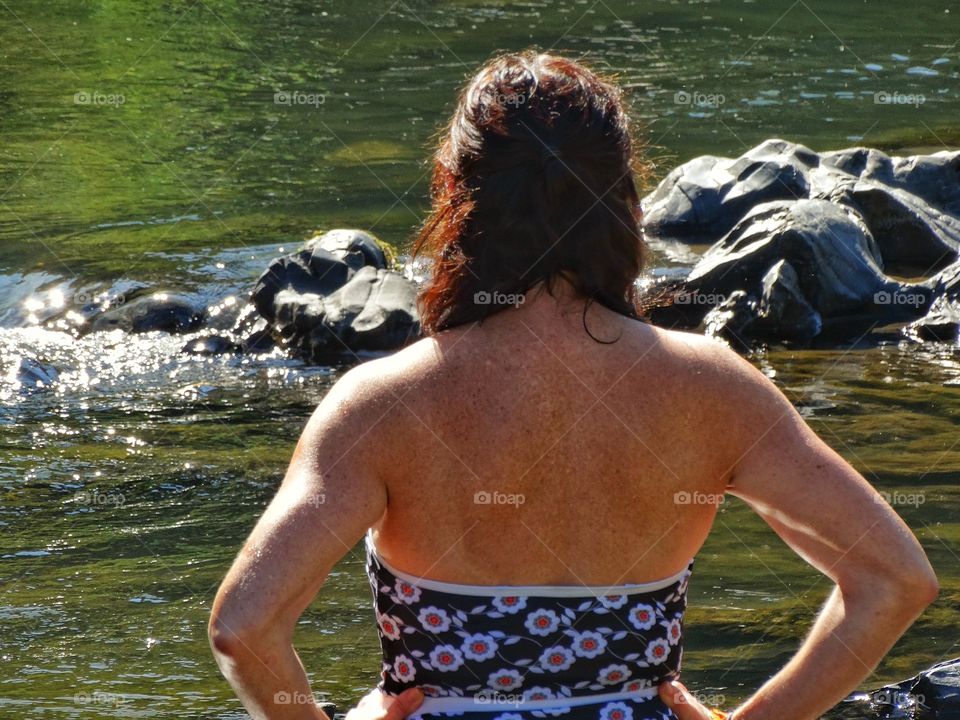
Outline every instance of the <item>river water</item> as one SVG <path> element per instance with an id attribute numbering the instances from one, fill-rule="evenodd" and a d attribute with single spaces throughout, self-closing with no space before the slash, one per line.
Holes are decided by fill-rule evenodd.
<path id="1" fill-rule="evenodd" d="M 589 57 L 629 85 L 634 116 L 643 123 L 659 175 L 701 153 L 736 155 L 768 137 L 784 137 L 823 151 L 864 143 L 902 154 L 957 148 L 959 8 L 946 0 L 913 2 L 742 1 L 426 2 L 251 2 L 94 0 L 59 3 L 0 1 L 0 371 L 26 354 L 57 367 L 60 380 L 49 390 L 26 395 L 5 381 L 0 393 L 0 718 L 244 717 L 209 655 L 204 628 L 215 587 L 279 481 L 303 423 L 342 369 L 307 367 L 279 356 L 205 358 L 180 355 L 182 337 L 97 333 L 80 340 L 36 327 L 34 321 L 66 301 L 146 284 L 207 303 L 245 294 L 269 258 L 294 247 L 313 230 L 344 226 L 368 228 L 401 251 L 424 212 L 428 147 L 465 77 L 494 50 L 537 46 Z M 940 598 L 884 661 L 867 686 L 904 677 L 943 658 L 958 656 L 960 585 L 960 358 L 955 347 L 909 345 L 890 341 L 836 350 L 768 350 L 752 358 L 788 393 L 816 430 L 891 499 L 926 547 L 943 584 Z M 692 580 L 684 679 L 695 689 L 733 702 L 745 696 L 789 658 L 830 588 L 739 502 L 725 504 Z M 345 707 L 376 681 L 376 639 L 359 548 L 345 558 L 304 618 L 296 641 L 317 690 Z M 660 254 L 664 268 L 679 261 Z"/>

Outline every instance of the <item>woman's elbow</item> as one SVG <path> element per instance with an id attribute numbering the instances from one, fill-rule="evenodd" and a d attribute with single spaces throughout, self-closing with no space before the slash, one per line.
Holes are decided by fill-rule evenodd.
<path id="1" fill-rule="evenodd" d="M 935 573 L 928 563 L 914 567 L 900 567 L 889 575 L 860 578 L 854 594 L 860 597 L 888 603 L 893 608 L 904 613 L 917 615 L 936 600 L 940 589 L 939 582 Z"/>
<path id="2" fill-rule="evenodd" d="M 207 631 L 210 647 L 215 656 L 235 659 L 241 655 L 245 646 L 245 642 L 224 617 L 221 612 L 214 611 L 211 615 L 208 624 Z"/>
<path id="3" fill-rule="evenodd" d="M 263 608 L 245 609 L 226 602 L 215 602 L 209 619 L 207 631 L 211 650 L 221 666 L 226 661 L 233 665 L 256 664 L 270 661 L 278 655 L 285 644 L 289 644 L 291 632 L 285 632 L 286 624 L 274 618 L 269 621 L 258 621 L 253 618 L 266 618 L 267 614 Z"/>
<path id="4" fill-rule="evenodd" d="M 936 574 L 929 564 L 926 570 L 915 582 L 918 599 L 924 608 L 936 601 L 940 591 L 940 585 Z"/>

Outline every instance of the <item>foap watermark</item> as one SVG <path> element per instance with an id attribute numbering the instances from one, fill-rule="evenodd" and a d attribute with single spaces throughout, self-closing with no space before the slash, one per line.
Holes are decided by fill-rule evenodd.
<path id="1" fill-rule="evenodd" d="M 674 303 L 681 305 L 706 305 L 713 306 L 720 305 L 726 302 L 726 295 L 719 293 L 704 293 L 699 291 L 679 292 L 674 298 Z"/>
<path id="2" fill-rule="evenodd" d="M 308 693 L 283 691 L 279 691 L 274 694 L 274 705 L 303 705 L 314 706 L 319 704 L 319 700 L 315 696 Z"/>
<path id="3" fill-rule="evenodd" d="M 724 503 L 725 499 L 724 494 L 706 493 L 696 491 L 692 492 L 686 491 L 678 491 L 674 493 L 674 503 L 678 505 L 713 505 L 718 506 Z"/>
<path id="4" fill-rule="evenodd" d="M 111 506 L 121 508 L 125 507 L 125 497 L 122 493 L 110 491 L 108 492 L 103 492 L 95 488 L 91 488 L 83 491 L 76 496 L 76 502 L 83 505 L 100 507 Z"/>
<path id="5" fill-rule="evenodd" d="M 325 494 L 321 493 L 313 493 L 308 495 L 306 499 L 307 504 L 316 507 L 325 504 Z"/>
<path id="6" fill-rule="evenodd" d="M 497 291 L 492 292 L 484 291 L 479 291 L 474 294 L 474 303 L 478 305 L 511 305 L 517 308 L 525 302 L 525 295 L 521 293 L 505 293 Z"/>
<path id="7" fill-rule="evenodd" d="M 125 296 L 121 294 L 101 293 L 100 294 L 87 290 L 81 290 L 73 293 L 72 298 L 74 304 L 82 306 L 95 303 L 105 306 L 114 307 L 124 304 L 126 300 Z"/>
<path id="8" fill-rule="evenodd" d="M 317 108 L 325 104 L 325 94 L 321 93 L 305 93 L 298 90 L 279 90 L 274 93 L 274 104 L 291 107 L 296 106 L 310 106 Z"/>
<path id="9" fill-rule="evenodd" d="M 927 300 L 927 296 L 921 293 L 916 293 L 879 291 L 874 294 L 873 299 L 874 303 L 878 305 L 910 306 L 915 307 L 926 304 Z"/>
<path id="10" fill-rule="evenodd" d="M 918 93 L 903 93 L 895 91 L 879 91 L 874 93 L 874 104 L 881 105 L 910 105 L 918 107 L 926 102 L 925 95 Z"/>
<path id="11" fill-rule="evenodd" d="M 879 495 L 877 502 L 882 501 L 891 506 L 909 506 L 918 507 L 925 503 L 925 494 L 921 492 L 910 493 L 899 491 L 878 491 Z"/>
<path id="12" fill-rule="evenodd" d="M 674 93 L 674 103 L 678 105 L 686 105 L 698 107 L 718 108 L 725 103 L 725 95 L 718 93 L 706 93 L 698 91 L 689 91 L 681 90 Z"/>
<path id="13" fill-rule="evenodd" d="M 122 696 L 115 693 L 96 691 L 91 692 L 81 692 L 74 695 L 73 698 L 74 703 L 78 705 L 98 705 L 103 706 L 118 707 L 124 704 L 127 700 Z"/>
<path id="14" fill-rule="evenodd" d="M 526 95 L 522 93 L 512 92 L 510 93 L 496 93 L 493 97 L 493 103 L 501 106 L 514 107 L 518 107 L 525 104 L 527 100 Z"/>
<path id="15" fill-rule="evenodd" d="M 903 708 L 917 706 L 925 706 L 925 696 L 922 694 L 916 694 L 906 691 L 885 688 L 871 694 L 871 699 L 873 703 L 895 706 L 898 708 Z"/>
<path id="16" fill-rule="evenodd" d="M 479 490 L 474 495 L 474 503 L 480 505 L 513 505 L 518 507 L 526 502 L 524 494 L 510 493 L 505 493 L 497 491 L 493 491 Z"/>
<path id="17" fill-rule="evenodd" d="M 93 106 L 110 106 L 117 107 L 123 105 L 126 101 L 124 95 L 119 93 L 104 93 L 97 90 L 89 91 L 81 90 L 74 93 L 74 104 L 78 105 Z"/>
<path id="18" fill-rule="evenodd" d="M 481 705 L 486 705 L 495 706 L 504 705 L 516 707 L 525 700 L 523 694 L 509 694 L 492 691 L 488 693 L 479 693 L 473 696 L 474 703 Z"/>
<path id="19" fill-rule="evenodd" d="M 726 704 L 727 700 L 725 695 L 717 693 L 706 693 L 688 690 L 688 693 L 699 703 L 708 707 L 718 708 Z M 685 696 L 678 696 L 678 701 L 681 705 L 686 702 Z"/>

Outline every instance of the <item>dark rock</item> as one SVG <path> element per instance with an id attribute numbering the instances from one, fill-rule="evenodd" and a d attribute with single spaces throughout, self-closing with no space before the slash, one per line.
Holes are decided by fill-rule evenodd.
<path id="1" fill-rule="evenodd" d="M 917 273 L 925 275 L 942 268 L 956 259 L 960 250 L 960 221 L 933 209 L 914 195 L 900 189 L 881 186 L 870 182 L 859 181 L 835 199 L 848 204 L 857 209 L 877 243 L 883 263 L 888 269 L 895 268 L 902 274 Z"/>
<path id="2" fill-rule="evenodd" d="M 84 331 L 91 332 L 119 329 L 136 333 L 154 331 L 162 331 L 172 333 L 183 333 L 195 330 L 203 323 L 203 312 L 195 307 L 187 300 L 178 296 L 162 292 L 135 298 L 109 308 L 91 319 Z"/>
<path id="3" fill-rule="evenodd" d="M 899 683 L 891 684 L 870 692 L 854 693 L 822 716 L 826 720 L 960 720 L 960 659 L 953 659 L 935 665 L 913 677 Z"/>
<path id="4" fill-rule="evenodd" d="M 244 352 L 264 352 L 272 350 L 275 346 L 272 335 L 270 323 L 260 315 L 253 303 L 247 303 L 240 312 L 229 334 L 240 346 Z"/>
<path id="5" fill-rule="evenodd" d="M 268 332 L 272 339 L 291 352 L 311 362 L 324 362 L 336 355 L 394 350 L 420 334 L 415 304 L 417 288 L 414 282 L 388 269 L 386 256 L 375 239 L 366 232 L 351 230 L 335 230 L 312 239 L 299 251 L 272 261 L 257 283 L 252 296 L 253 303 L 264 324 L 255 331 L 260 334 L 253 344 L 261 342 Z"/>
<path id="6" fill-rule="evenodd" d="M 313 362 L 321 362 L 333 355 L 386 351 L 401 347 L 419 334 L 419 324 L 416 313 L 416 285 L 397 273 L 368 266 L 360 269 L 343 287 L 328 295 L 303 294 L 285 290 L 277 295 L 273 326 L 282 338 L 280 342 L 297 355 Z"/>
<path id="7" fill-rule="evenodd" d="M 218 355 L 226 353 L 238 352 L 241 348 L 231 339 L 223 335 L 211 333 L 189 340 L 181 350 L 181 352 L 202 355 Z"/>
<path id="8" fill-rule="evenodd" d="M 740 334 L 741 339 L 778 340 L 805 342 L 833 330 L 842 336 L 877 322 L 906 321 L 921 317 L 933 295 L 929 288 L 904 285 L 884 275 L 878 265 L 878 252 L 870 232 L 853 212 L 826 201 L 808 200 L 791 202 L 777 201 L 755 207 L 719 242 L 708 250 L 684 282 L 687 304 L 685 320 L 691 328 L 702 322 L 710 310 L 719 308 L 709 321 L 712 328 Z M 726 303 L 738 290 L 745 294 L 732 304 Z"/>
<path id="9" fill-rule="evenodd" d="M 819 155 L 804 146 L 781 140 L 768 140 L 736 159 L 700 156 L 673 170 L 643 202 L 645 229 L 649 236 L 710 244 L 727 232 L 756 205 L 771 200 L 824 199 L 856 207 L 877 240 L 882 256 L 881 267 L 903 263 L 918 270 L 939 269 L 960 252 L 960 152 L 942 152 L 927 156 L 892 157 L 872 148 L 852 148 Z"/>
<path id="10" fill-rule="evenodd" d="M 749 350 L 754 333 L 753 328 L 756 319 L 758 302 L 742 290 L 736 290 L 707 312 L 703 320 L 706 335 L 723 338 L 735 348 L 742 351 Z"/>
<path id="11" fill-rule="evenodd" d="M 693 242 L 704 243 L 712 242 L 727 232 L 754 206 L 771 200 L 806 198 L 809 192 L 808 170 L 819 165 L 819 155 L 802 145 L 774 139 L 765 142 L 736 159 L 705 156 L 694 159 L 672 171 L 643 202 L 645 230 L 653 235 L 671 238 L 686 238 Z"/>
<path id="12" fill-rule="evenodd" d="M 218 331 L 228 331 L 236 324 L 239 317 L 247 305 L 245 301 L 239 299 L 234 295 L 228 295 L 207 306 L 204 313 L 205 320 L 203 328 Z"/>
<path id="13" fill-rule="evenodd" d="M 335 229 L 306 241 L 305 250 L 312 250 L 318 248 L 324 250 L 345 263 L 356 271 L 365 266 L 370 266 L 380 269 L 388 269 L 387 259 L 383 250 L 376 239 L 370 234 L 362 230 L 350 229 Z"/>
<path id="14" fill-rule="evenodd" d="M 275 299 L 280 291 L 301 294 L 329 294 L 345 284 L 350 278 L 354 271 L 347 263 L 322 248 L 315 247 L 309 250 L 304 249 L 296 253 L 273 260 L 258 280 L 254 288 L 251 298 L 258 312 L 269 321 L 275 321 Z"/>
<path id="15" fill-rule="evenodd" d="M 931 341 L 955 343 L 960 342 L 960 301 L 942 295 L 933 302 L 927 315 L 904 328 L 904 334 L 915 340 L 922 341 Z"/>
<path id="16" fill-rule="evenodd" d="M 802 145 L 771 139 L 734 160 L 704 155 L 674 170 L 643 202 L 645 230 L 653 243 L 713 242 L 682 284 L 673 304 L 651 311 L 651 322 L 668 327 L 693 328 L 705 323 L 707 330 L 743 345 L 756 341 L 813 342 L 845 339 L 881 327 L 909 323 L 928 315 L 930 319 L 911 326 L 912 337 L 923 338 L 951 335 L 953 304 L 932 305 L 935 298 L 960 288 L 960 152 L 900 158 L 869 148 L 854 148 L 819 155 Z M 920 277 L 916 283 L 901 282 L 890 275 Z"/>
<path id="17" fill-rule="evenodd" d="M 673 170 L 643 202 L 645 232 L 652 243 L 667 247 L 678 242 L 714 245 L 697 263 L 677 303 L 651 312 L 651 321 L 670 327 L 696 327 L 709 315 L 709 328 L 725 337 L 807 343 L 816 338 L 843 338 L 876 325 L 902 324 L 916 320 L 930 310 L 934 298 L 959 285 L 960 271 L 950 270 L 960 257 L 960 152 L 941 152 L 928 156 L 892 157 L 876 149 L 860 147 L 819 154 L 801 145 L 770 139 L 736 159 L 701 156 Z M 918 323 L 909 330 L 917 339 L 951 334 L 952 305 L 939 304 L 927 321 Z M 919 278 L 915 284 L 897 282 L 890 275 Z M 825 206 L 845 207 L 846 221 Z M 767 275 L 777 261 L 786 260 L 773 276 Z M 697 302 L 703 296 L 720 296 L 716 301 Z M 726 302 L 737 289 L 746 294 Z"/>
<path id="18" fill-rule="evenodd" d="M 329 718 L 335 718 L 338 714 L 337 707 L 334 703 L 330 702 L 318 702 L 317 704 L 323 713 Z"/>

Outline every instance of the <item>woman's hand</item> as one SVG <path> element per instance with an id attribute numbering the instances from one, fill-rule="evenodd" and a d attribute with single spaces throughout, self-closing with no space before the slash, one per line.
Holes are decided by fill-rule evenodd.
<path id="1" fill-rule="evenodd" d="M 360 700 L 357 707 L 349 711 L 346 716 L 346 720 L 403 720 L 423 703 L 424 693 L 418 688 L 409 688 L 396 696 L 389 695 L 376 688 Z"/>
<path id="2" fill-rule="evenodd" d="M 660 684 L 658 689 L 659 697 L 680 720 L 715 720 L 726 716 L 721 713 L 712 710 L 701 703 L 688 691 L 682 683 L 675 681 L 671 681 Z"/>

